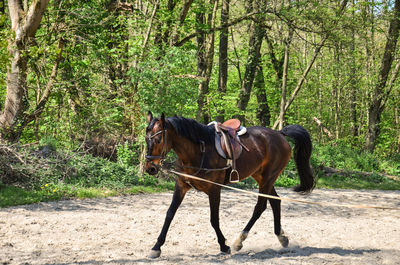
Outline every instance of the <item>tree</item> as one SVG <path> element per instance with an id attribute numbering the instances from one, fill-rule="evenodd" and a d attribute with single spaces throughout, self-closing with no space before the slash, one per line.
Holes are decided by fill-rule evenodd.
<path id="1" fill-rule="evenodd" d="M 198 108 L 196 118 L 204 123 L 208 123 L 210 118 L 208 113 L 205 107 L 207 104 L 207 95 L 209 91 L 209 84 L 212 71 L 213 62 L 214 54 L 214 39 L 215 33 L 213 32 L 206 34 L 200 27 L 206 24 L 208 28 L 215 28 L 216 15 L 218 4 L 218 0 L 210 0 L 210 3 L 213 7 L 212 12 L 208 12 L 207 19 L 204 13 L 200 13 L 196 14 L 196 18 L 198 25 L 197 48 L 197 70 L 198 74 L 202 79 L 199 84 L 198 91 Z"/>
<path id="2" fill-rule="evenodd" d="M 270 117 L 271 119 L 270 109 L 267 100 L 267 95 L 265 87 L 265 83 L 263 69 L 261 65 L 258 65 L 255 76 L 254 85 L 254 90 L 257 98 L 257 102 L 258 104 L 256 116 L 261 126 L 269 127 L 270 123 Z"/>
<path id="3" fill-rule="evenodd" d="M 265 19 L 265 14 L 263 14 L 263 10 L 265 10 L 265 1 L 254 0 L 249 0 L 247 3 L 247 12 L 250 13 L 253 11 L 260 14 L 257 15 L 255 20 L 251 21 L 249 29 L 250 35 L 249 34 L 248 57 L 247 62 L 245 67 L 245 71 L 241 86 L 239 93 L 239 97 L 236 105 L 241 112 L 245 111 L 247 107 L 255 76 L 256 70 L 260 62 L 260 53 L 263 37 L 264 39 L 265 29 L 262 25 Z M 245 122 L 243 114 L 239 114 L 239 118 L 243 123 Z"/>
<path id="4" fill-rule="evenodd" d="M 27 78 L 27 50 L 39 27 L 43 16 L 46 10 L 49 0 L 36 0 L 32 2 L 28 9 L 24 9 L 22 1 L 14 0 L 9 0 L 8 4 L 11 21 L 13 36 L 9 41 L 8 45 L 8 49 L 11 59 L 10 65 L 7 72 L 7 93 L 3 111 L 0 115 L 0 129 L 1 137 L 13 141 L 17 140 L 17 135 L 15 135 L 15 130 L 19 123 L 28 105 L 26 80 Z"/>
<path id="5" fill-rule="evenodd" d="M 222 0 L 221 11 L 221 25 L 222 29 L 220 33 L 219 46 L 219 66 L 218 87 L 218 91 L 220 98 L 226 93 L 228 76 L 228 40 L 229 28 L 224 26 L 229 22 L 229 0 Z M 216 118 L 216 121 L 220 122 L 224 122 L 224 114 L 223 110 L 218 110 L 219 114 Z"/>
<path id="6" fill-rule="evenodd" d="M 387 81 L 392 67 L 392 63 L 394 59 L 397 43 L 399 37 L 400 21 L 400 0 L 396 0 L 395 3 L 392 16 L 390 20 L 386 44 L 380 67 L 378 78 L 372 97 L 372 101 L 369 108 L 368 130 L 366 136 L 365 146 L 368 151 L 373 152 L 376 146 L 377 139 L 380 133 L 380 126 L 381 116 L 388 98 L 391 92 L 391 88 L 385 91 Z"/>

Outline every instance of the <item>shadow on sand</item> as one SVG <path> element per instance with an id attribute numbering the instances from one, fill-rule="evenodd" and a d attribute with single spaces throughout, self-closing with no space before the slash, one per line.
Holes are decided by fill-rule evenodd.
<path id="1" fill-rule="evenodd" d="M 181 255 L 173 256 L 162 256 L 157 259 L 152 259 L 144 257 L 142 258 L 122 259 L 105 261 L 93 260 L 84 261 L 73 263 L 76 264 L 144 264 L 148 263 L 155 264 L 181 264 L 185 263 L 190 264 L 223 264 L 226 260 L 232 259 L 239 264 L 258 260 L 264 261 L 270 259 L 275 259 L 291 257 L 307 257 L 316 254 L 331 254 L 341 256 L 361 256 L 370 253 L 376 253 L 382 251 L 377 249 L 346 249 L 338 247 L 328 248 L 306 247 L 294 247 L 277 250 L 267 249 L 257 252 L 241 252 L 230 255 L 221 254 L 209 255 L 189 255 L 185 256 Z M 400 251 L 392 250 L 394 252 L 398 252 L 396 256 Z M 62 263 L 58 265 L 67 265 Z"/>

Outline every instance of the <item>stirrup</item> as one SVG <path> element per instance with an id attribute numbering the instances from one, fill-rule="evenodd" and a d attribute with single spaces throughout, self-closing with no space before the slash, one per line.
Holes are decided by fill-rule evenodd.
<path id="1" fill-rule="evenodd" d="M 230 172 L 230 176 L 229 181 L 231 183 L 236 183 L 240 181 L 240 177 L 238 171 L 235 169 L 234 169 Z M 235 179 L 232 179 L 232 176 L 233 174 L 237 176 L 236 177 Z"/>

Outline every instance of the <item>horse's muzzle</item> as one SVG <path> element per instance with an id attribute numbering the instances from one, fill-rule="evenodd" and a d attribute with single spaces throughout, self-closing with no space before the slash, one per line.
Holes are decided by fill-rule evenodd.
<path id="1" fill-rule="evenodd" d="M 150 164 L 147 168 L 146 166 L 146 172 L 151 175 L 156 175 L 158 173 L 158 169 L 153 163 L 151 166 Z"/>

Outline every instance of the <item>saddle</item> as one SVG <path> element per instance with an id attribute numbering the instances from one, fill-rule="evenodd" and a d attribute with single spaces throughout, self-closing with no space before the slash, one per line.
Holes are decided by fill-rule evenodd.
<path id="1" fill-rule="evenodd" d="M 215 146 L 217 151 L 220 156 L 227 160 L 227 165 L 231 166 L 232 169 L 230 173 L 230 177 L 229 181 L 233 183 L 239 181 L 240 179 L 239 173 L 236 169 L 236 160 L 241 154 L 243 147 L 247 151 L 249 151 L 240 141 L 239 135 L 240 136 L 246 133 L 246 128 L 242 127 L 239 120 L 235 119 L 230 119 L 221 124 L 217 122 L 212 122 L 208 125 L 214 125 L 216 130 L 215 139 Z"/>

